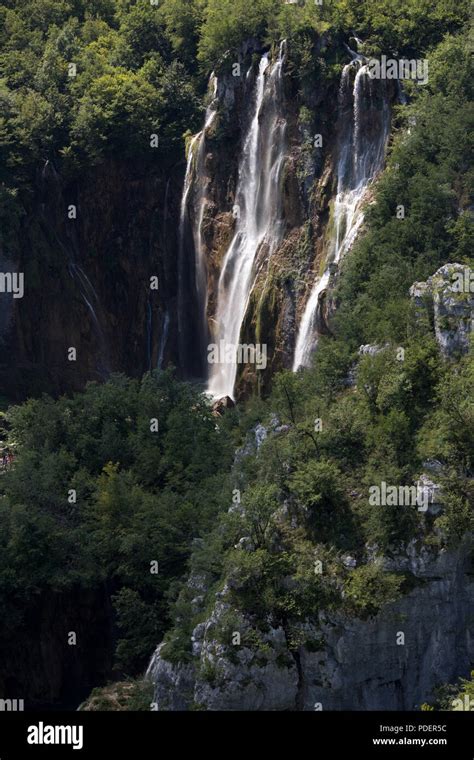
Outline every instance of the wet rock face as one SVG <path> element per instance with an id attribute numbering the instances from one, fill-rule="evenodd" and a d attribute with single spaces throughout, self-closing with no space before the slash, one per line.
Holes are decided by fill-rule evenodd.
<path id="1" fill-rule="evenodd" d="M 25 199 L 25 217 L 14 248 L 8 251 L 16 270 L 24 273 L 24 298 L 9 301 L 9 310 L 0 313 L 0 380 L 4 393 L 17 400 L 42 392 L 59 393 L 82 389 L 88 380 L 104 380 L 110 372 L 119 371 L 136 377 L 161 362 L 178 364 L 176 308 L 177 302 L 177 242 L 176 235 L 182 179 L 182 167 L 177 167 L 176 176 L 167 176 L 159 167 L 116 160 L 94 167 L 74 181 L 64 177 L 49 163 L 38 175 L 35 197 Z M 77 350 L 77 361 L 68 361 L 67 351 L 71 346 Z M 154 276 L 158 278 L 158 288 L 151 291 L 149 279 Z M 69 218 L 71 204 L 75 207 L 75 218 Z"/>
<path id="2" fill-rule="evenodd" d="M 474 313 L 474 272 L 467 267 L 458 263 L 444 265 L 425 282 L 417 282 L 410 288 L 410 294 L 415 304 L 419 318 L 424 319 L 432 312 L 436 338 L 444 358 L 449 359 L 468 352 L 470 335 L 473 329 Z"/>
<path id="3" fill-rule="evenodd" d="M 247 344 L 266 344 L 268 359 L 266 368 L 258 371 L 251 365 L 239 365 L 235 394 L 236 399 L 246 399 L 257 387 L 264 395 L 270 391 L 272 374 L 281 369 L 291 367 L 298 320 L 296 310 L 297 302 L 301 311 L 304 296 L 314 279 L 315 271 L 324 255 L 323 246 L 324 230 L 329 218 L 329 207 L 333 191 L 333 160 L 337 113 L 337 82 L 321 80 L 316 98 L 314 91 L 305 96 L 308 105 L 317 110 L 319 128 L 322 132 L 324 150 L 315 144 L 315 126 L 301 118 L 298 96 L 300 84 L 289 64 L 284 66 L 282 86 L 283 113 L 285 124 L 285 158 L 280 181 L 280 199 L 283 224 L 281 240 L 270 253 L 267 240 L 260 246 L 255 258 L 255 280 L 241 328 L 240 341 Z M 235 59 L 240 65 L 240 76 L 233 76 L 228 66 L 217 72 L 217 117 L 206 133 L 204 169 L 206 194 L 201 226 L 203 250 L 207 271 L 207 318 L 210 338 L 215 333 L 218 287 L 224 258 L 235 231 L 236 221 L 234 217 L 238 180 L 239 160 L 248 126 L 255 94 L 256 62 L 262 53 L 254 41 L 250 41 Z M 190 203 L 190 220 L 199 218 L 199 211 Z"/>
<path id="4" fill-rule="evenodd" d="M 386 568 L 392 571 L 410 571 L 416 580 L 413 590 L 403 598 L 386 606 L 374 617 L 364 620 L 320 613 L 317 619 L 307 621 L 301 625 L 304 640 L 318 645 L 305 645 L 290 653 L 284 630 L 272 628 L 262 635 L 267 646 L 265 658 L 259 658 L 249 648 L 225 646 L 215 639 L 215 627 L 229 610 L 225 590 L 219 593 L 213 612 L 193 633 L 193 662 L 185 665 L 173 665 L 163 660 L 159 646 L 147 673 L 155 685 L 155 700 L 160 710 L 200 708 L 211 710 L 414 710 L 431 697 L 435 686 L 468 675 L 474 655 L 474 625 L 470 611 L 474 600 L 474 583 L 469 555 L 469 541 L 453 552 L 443 551 L 437 555 L 425 549 L 420 553 L 413 544 L 404 555 L 386 561 Z M 243 632 L 248 624 L 243 616 L 237 627 Z"/>

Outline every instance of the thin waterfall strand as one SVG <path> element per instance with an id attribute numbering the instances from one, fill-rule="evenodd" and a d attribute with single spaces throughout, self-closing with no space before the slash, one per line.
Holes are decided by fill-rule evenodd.
<path id="1" fill-rule="evenodd" d="M 200 340 L 203 344 L 207 338 L 207 270 L 203 247 L 202 234 L 202 227 L 207 199 L 207 184 L 205 176 L 205 144 L 207 131 L 212 124 L 217 114 L 217 92 L 218 80 L 213 72 L 210 77 L 208 89 L 212 94 L 212 99 L 206 110 L 203 129 L 192 138 L 188 150 L 187 164 L 180 209 L 179 240 L 178 288 L 179 294 L 178 323 L 180 338 L 184 341 L 184 326 L 182 322 L 184 311 L 184 303 L 185 293 L 184 276 L 186 264 L 185 258 L 186 230 L 191 205 L 195 213 L 190 221 L 194 251 L 195 290 L 198 312 L 198 327 Z"/>

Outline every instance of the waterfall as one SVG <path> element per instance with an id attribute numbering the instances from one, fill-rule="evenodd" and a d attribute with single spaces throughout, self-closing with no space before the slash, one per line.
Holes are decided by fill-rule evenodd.
<path id="1" fill-rule="evenodd" d="M 167 343 L 169 330 L 170 321 L 170 317 L 168 311 L 166 311 L 164 316 L 161 339 L 159 346 L 159 351 L 157 363 L 157 369 L 162 369 L 163 365 L 163 361 L 165 348 Z"/>
<path id="2" fill-rule="evenodd" d="M 217 79 L 212 72 L 209 82 L 208 89 L 212 99 L 206 110 L 203 129 L 193 137 L 189 145 L 186 171 L 181 202 L 179 229 L 178 289 L 179 293 L 178 324 L 181 343 L 180 350 L 182 358 L 186 349 L 183 343 L 185 333 L 184 326 L 185 315 L 184 302 L 186 297 L 185 276 L 187 272 L 186 247 L 193 248 L 194 264 L 194 281 L 193 286 L 198 317 L 196 324 L 202 355 L 207 338 L 207 270 L 203 247 L 202 227 L 207 199 L 208 180 L 205 167 L 205 152 L 206 134 L 217 114 Z M 187 237 L 188 229 L 192 234 Z"/>
<path id="3" fill-rule="evenodd" d="M 339 93 L 339 109 L 340 131 L 338 143 L 337 182 L 337 192 L 333 207 L 333 227 L 324 271 L 315 283 L 302 316 L 298 333 L 294 357 L 293 370 L 310 365 L 312 355 L 317 343 L 320 319 L 321 297 L 328 285 L 334 269 L 353 243 L 364 219 L 363 206 L 369 186 L 382 167 L 390 125 L 390 110 L 385 81 L 370 79 L 363 57 L 354 53 L 352 62 L 343 68 Z M 350 74 L 356 69 L 352 92 L 350 92 Z M 350 113 L 346 114 L 348 100 L 350 104 Z"/>
<path id="4" fill-rule="evenodd" d="M 96 367 L 99 374 L 103 379 L 107 379 L 110 372 L 108 361 L 108 352 L 106 339 L 95 307 L 100 307 L 100 301 L 95 289 L 83 269 L 82 269 L 72 257 L 68 266 L 68 270 L 71 277 L 77 284 L 79 293 L 89 312 L 95 329 L 100 349 L 97 359 Z"/>
<path id="5" fill-rule="evenodd" d="M 195 253 L 195 279 L 201 336 L 207 341 L 207 299 L 208 295 L 207 280 L 207 269 L 202 236 L 202 227 L 207 200 L 207 193 L 208 185 L 205 175 L 205 151 L 206 131 L 212 125 L 217 113 L 216 99 L 217 95 L 217 78 L 211 73 L 209 88 L 213 94 L 213 99 L 206 112 L 204 128 L 200 134 L 196 160 L 196 171 L 197 185 L 194 206 L 197 211 L 195 222 L 193 226 L 193 233 Z"/>
<path id="6" fill-rule="evenodd" d="M 185 303 L 186 295 L 184 283 L 185 275 L 185 257 L 186 229 L 188 200 L 192 184 L 193 172 L 193 151 L 194 145 L 199 138 L 197 134 L 192 140 L 189 146 L 186 170 L 180 209 L 178 261 L 178 326 L 180 363 L 183 368 L 185 366 L 186 346 L 184 342 L 185 338 L 185 325 L 187 321 L 185 313 Z"/>
<path id="7" fill-rule="evenodd" d="M 240 160 L 234 210 L 236 220 L 235 233 L 225 256 L 219 280 L 216 313 L 214 317 L 214 338 L 216 345 L 225 347 L 225 356 L 220 355 L 221 362 L 210 365 L 208 392 L 212 397 L 232 396 L 237 372 L 237 351 L 241 329 L 255 277 L 255 264 L 258 253 L 264 243 L 266 257 L 270 256 L 281 239 L 283 231 L 280 184 L 281 172 L 285 158 L 285 145 L 286 123 L 282 115 L 283 96 L 282 71 L 286 54 L 286 41 L 281 44 L 278 59 L 271 67 L 268 54 L 263 55 L 260 61 L 249 128 L 244 140 Z M 252 68 L 247 75 L 247 81 L 252 74 Z"/>
<path id="8" fill-rule="evenodd" d="M 92 303 L 100 303 L 96 292 L 89 279 L 81 267 L 74 262 L 72 260 L 69 265 L 69 271 L 72 277 L 75 278 L 79 285 L 80 293 L 86 305 L 89 310 L 94 323 L 102 338 L 103 335 L 99 320 L 95 309 Z"/>

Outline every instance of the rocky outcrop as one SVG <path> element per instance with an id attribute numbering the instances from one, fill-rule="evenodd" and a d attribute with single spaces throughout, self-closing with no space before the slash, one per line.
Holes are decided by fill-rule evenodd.
<path id="1" fill-rule="evenodd" d="M 474 314 L 474 273 L 468 267 L 458 263 L 444 265 L 425 282 L 417 282 L 410 288 L 410 295 L 414 301 L 418 317 L 423 320 L 432 317 L 436 338 L 442 354 L 445 359 L 456 358 L 468 351 L 470 334 L 473 328 Z"/>
<path id="2" fill-rule="evenodd" d="M 411 544 L 403 555 L 385 561 L 386 570 L 412 573 L 412 590 L 406 596 L 382 608 L 377 615 L 365 620 L 324 612 L 299 626 L 305 645 L 290 650 L 283 628 L 270 628 L 261 634 L 261 644 L 257 652 L 247 647 L 223 645 L 216 636 L 219 621 L 232 611 L 236 627 L 243 638 L 250 622 L 230 609 L 226 589 L 218 593 L 212 614 L 195 628 L 192 637 L 192 661 L 184 665 L 174 665 L 163 659 L 161 646 L 157 649 L 147 673 L 155 685 L 155 700 L 159 710 L 205 709 L 210 710 L 414 710 L 431 697 L 434 687 L 468 674 L 474 657 L 474 624 L 470 610 L 474 601 L 474 581 L 470 556 L 471 540 L 467 539 L 457 550 L 437 552 Z"/>
<path id="3" fill-rule="evenodd" d="M 230 397 L 226 396 L 214 402 L 212 406 L 212 412 L 214 416 L 219 417 L 223 416 L 227 410 L 231 409 L 235 407 L 235 403 L 233 401 Z"/>

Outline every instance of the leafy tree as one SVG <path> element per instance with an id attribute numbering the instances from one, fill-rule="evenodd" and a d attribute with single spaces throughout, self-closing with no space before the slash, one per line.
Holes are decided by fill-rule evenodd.
<path id="1" fill-rule="evenodd" d="M 290 478 L 289 483 L 290 490 L 295 496 L 299 505 L 306 515 L 306 519 L 311 536 L 316 540 L 322 542 L 329 542 L 341 548 L 351 542 L 347 533 L 350 529 L 350 518 L 344 488 L 344 478 L 336 464 L 330 461 L 320 461 L 310 460 L 296 471 Z"/>
<path id="2" fill-rule="evenodd" d="M 268 20 L 272 18 L 279 9 L 280 5 L 279 0 L 256 0 L 250 4 L 244 0 L 208 0 L 205 13 L 198 53 L 200 60 L 211 66 L 228 50 L 235 51 L 245 39 L 252 37 L 259 39 L 264 36 Z"/>

